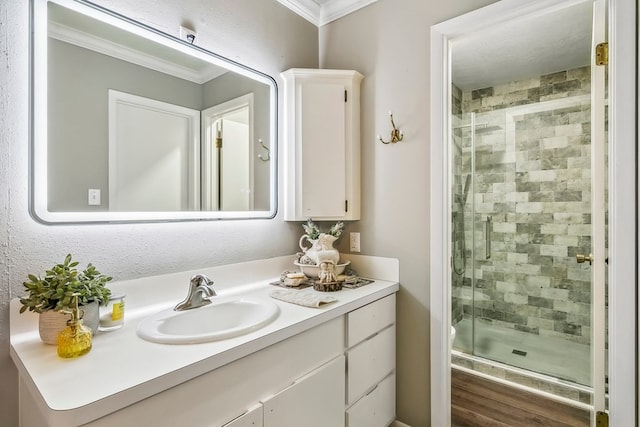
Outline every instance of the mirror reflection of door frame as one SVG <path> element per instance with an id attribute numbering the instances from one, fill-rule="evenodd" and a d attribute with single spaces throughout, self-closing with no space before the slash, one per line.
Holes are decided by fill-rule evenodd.
<path id="1" fill-rule="evenodd" d="M 638 260 L 634 239 L 629 238 L 629 230 L 637 230 L 635 198 L 636 184 L 636 100 L 628 93 L 635 93 L 635 4 L 624 0 L 608 0 L 610 53 L 609 72 L 609 163 L 616 166 L 609 167 L 609 257 L 613 260 L 609 265 L 609 355 L 614 362 L 609 367 L 609 408 L 611 425 L 636 425 L 635 409 L 639 397 L 635 392 L 636 374 L 636 326 L 631 319 L 636 319 L 636 293 Z M 451 246 L 450 241 L 450 153 L 448 149 L 450 118 L 450 54 L 451 40 L 525 15 L 543 12 L 577 3 L 582 0 L 504 0 L 431 27 L 431 186 L 430 261 L 431 409 L 431 425 L 450 426 L 450 357 L 451 291 L 449 286 Z M 624 229 L 628 230 L 625 238 Z"/>
<path id="2" fill-rule="evenodd" d="M 166 211 L 183 210 L 200 211 L 200 111 L 115 90 L 109 88 L 108 97 L 109 107 L 108 121 L 109 131 L 108 144 L 109 160 L 108 164 L 109 204 L 109 211 Z M 183 140 L 162 140 L 162 131 L 158 140 L 147 136 L 155 130 L 146 125 L 132 127 L 128 122 L 131 112 L 139 116 L 144 115 L 147 119 L 156 120 L 157 125 L 165 125 L 168 119 L 175 119 L 172 123 L 180 122 L 184 127 L 178 134 L 185 136 Z M 128 183 L 122 180 L 142 170 L 154 175 L 141 178 L 159 185 L 145 186 L 137 192 L 135 183 Z M 166 150 L 170 148 L 173 153 L 165 151 L 159 161 L 166 161 L 161 171 L 160 163 L 148 168 L 142 167 L 159 147 Z M 179 177 L 178 182 L 166 182 L 167 186 L 156 181 L 163 176 L 170 177 Z M 123 137 L 135 137 L 137 149 L 133 150 L 127 145 L 131 142 Z M 134 207 L 140 207 L 148 203 L 149 209 L 143 207 L 135 209 L 129 206 L 130 199 L 134 199 Z M 124 191 L 124 187 L 128 187 L 129 195 L 124 198 L 118 195 Z M 171 186 L 179 188 L 173 194 L 169 193 Z M 160 208 L 166 204 L 175 206 L 169 209 Z M 166 166 L 176 166 L 173 171 L 166 170 Z"/>
<path id="3" fill-rule="evenodd" d="M 202 129 L 202 181 L 201 185 L 202 191 L 202 210 L 219 210 L 224 209 L 223 194 L 222 190 L 224 185 L 221 178 L 224 172 L 224 157 L 220 155 L 225 146 L 223 141 L 223 149 L 216 146 L 216 139 L 221 137 L 224 142 L 224 123 L 228 117 L 242 110 L 247 110 L 248 118 L 247 162 L 246 177 L 249 185 L 246 194 L 246 203 L 249 210 L 253 209 L 254 191 L 254 143 L 254 96 L 253 92 L 214 106 L 202 111 L 201 119 Z M 233 173 L 245 173 L 236 165 Z"/>

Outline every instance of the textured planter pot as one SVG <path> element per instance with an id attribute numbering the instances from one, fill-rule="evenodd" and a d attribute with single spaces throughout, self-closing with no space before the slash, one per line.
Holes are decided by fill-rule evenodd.
<path id="1" fill-rule="evenodd" d="M 64 329 L 67 325 L 67 321 L 71 319 L 71 315 L 57 311 L 50 310 L 39 314 L 39 333 L 42 341 L 51 345 L 57 345 L 57 339 L 58 333 Z M 99 306 L 98 302 L 94 302 L 87 305 L 80 306 L 80 310 L 84 311 L 83 324 L 91 329 L 92 333 L 95 334 L 98 328 L 99 322 Z"/>

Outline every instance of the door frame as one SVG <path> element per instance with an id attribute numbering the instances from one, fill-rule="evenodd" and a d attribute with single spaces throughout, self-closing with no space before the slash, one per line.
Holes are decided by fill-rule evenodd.
<path id="1" fill-rule="evenodd" d="M 201 113 L 202 155 L 202 208 L 206 210 L 219 210 L 218 200 L 212 199 L 212 191 L 214 187 L 220 190 L 219 173 L 217 166 L 218 162 L 218 153 L 214 148 L 215 137 L 212 133 L 211 127 L 217 120 L 224 119 L 225 115 L 231 114 L 245 107 L 248 111 L 248 127 L 249 131 L 248 142 L 248 177 L 250 189 L 249 193 L 249 210 L 253 210 L 255 181 L 254 172 L 255 168 L 254 127 L 254 93 L 249 93 L 204 109 Z"/>
<path id="2" fill-rule="evenodd" d="M 637 302 L 636 287 L 639 263 L 636 247 L 638 238 L 636 198 L 637 180 L 636 130 L 638 117 L 636 113 L 636 95 L 636 6 L 628 0 L 608 0 L 609 78 L 609 255 L 609 358 L 617 362 L 609 365 L 609 403 L 610 425 L 636 425 L 636 380 L 637 376 L 636 345 L 637 329 L 635 320 Z M 430 204 L 431 208 L 430 229 L 430 279 L 431 405 L 431 425 L 450 426 L 450 356 L 451 292 L 449 284 L 450 258 L 450 205 L 449 153 L 447 146 L 449 124 L 450 72 L 448 63 L 450 59 L 449 41 L 453 38 L 524 15 L 566 6 L 589 0 L 504 0 L 431 27 L 431 95 Z"/>

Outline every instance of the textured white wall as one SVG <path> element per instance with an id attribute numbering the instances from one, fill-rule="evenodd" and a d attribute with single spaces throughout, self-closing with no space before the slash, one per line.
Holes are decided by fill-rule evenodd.
<path id="1" fill-rule="evenodd" d="M 0 148 L 0 385 L 0 426 L 17 426 L 17 372 L 9 357 L 8 301 L 23 294 L 21 283 L 29 272 L 39 273 L 71 252 L 82 264 L 92 262 L 102 271 L 120 279 L 125 279 L 295 253 L 301 225 L 283 222 L 281 213 L 274 220 L 222 221 L 157 224 L 58 226 L 47 226 L 34 222 L 28 212 L 29 78 L 29 2 L 25 0 L 0 0 Z M 318 33 L 315 27 L 279 4 L 276 0 L 162 0 L 94 0 L 94 2 L 166 32 L 176 34 L 180 24 L 192 25 L 198 33 L 197 44 L 271 75 L 280 84 L 278 74 L 289 67 L 318 67 Z"/>
<path id="2" fill-rule="evenodd" d="M 430 144 L 439 142 L 430 140 L 430 87 L 430 26 L 491 3 L 495 0 L 380 0 L 372 5 L 321 28 L 320 35 L 320 67 L 354 69 L 364 74 L 361 99 L 362 153 L 362 221 L 348 226 L 346 231 L 360 230 L 362 254 L 400 258 L 400 291 L 398 295 L 397 364 L 397 412 L 399 420 L 413 427 L 430 426 L 429 323 L 430 315 L 429 286 L 429 158 Z M 383 145 L 375 140 L 378 133 L 388 141 L 390 130 L 388 111 L 393 111 L 395 123 L 404 134 L 404 141 L 396 144 Z M 342 250 L 348 249 L 346 239 L 341 242 Z"/>

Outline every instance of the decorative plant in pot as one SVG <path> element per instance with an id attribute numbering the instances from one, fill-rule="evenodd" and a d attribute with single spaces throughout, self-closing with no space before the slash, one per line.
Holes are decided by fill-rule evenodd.
<path id="1" fill-rule="evenodd" d="M 71 318 L 69 314 L 73 306 L 73 294 L 78 294 L 78 302 L 84 312 L 83 323 L 95 333 L 99 322 L 98 304 L 105 303 L 109 300 L 111 292 L 105 285 L 113 278 L 100 273 L 90 262 L 84 270 L 79 272 L 76 268 L 79 263 L 72 260 L 72 255 L 68 254 L 62 263 L 54 265 L 50 270 L 46 270 L 44 277 L 28 274 L 28 280 L 23 284 L 29 295 L 20 299 L 21 305 L 20 314 L 27 310 L 40 313 L 39 324 L 40 337 L 46 344 L 57 344 L 57 333 L 66 327 L 66 321 Z"/>

